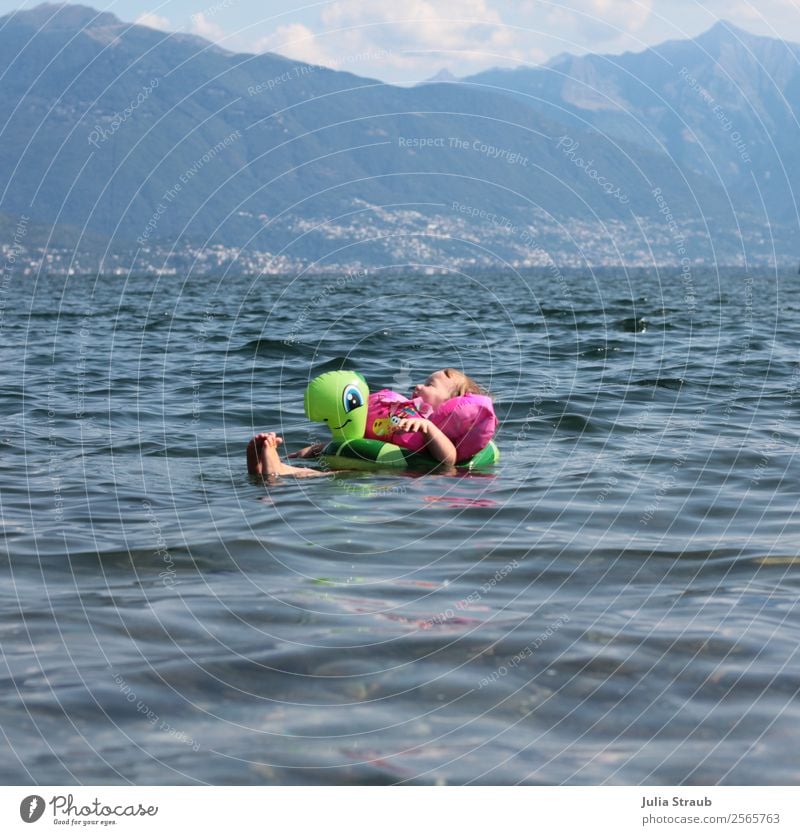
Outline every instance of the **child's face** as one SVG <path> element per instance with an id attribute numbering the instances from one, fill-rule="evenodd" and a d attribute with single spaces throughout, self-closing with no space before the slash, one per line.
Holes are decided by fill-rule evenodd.
<path id="1" fill-rule="evenodd" d="M 435 408 L 453 397 L 455 392 L 455 387 L 452 381 L 448 378 L 443 370 L 439 370 L 430 375 L 424 384 L 416 385 L 413 389 L 413 396 L 418 397 L 431 406 Z"/>

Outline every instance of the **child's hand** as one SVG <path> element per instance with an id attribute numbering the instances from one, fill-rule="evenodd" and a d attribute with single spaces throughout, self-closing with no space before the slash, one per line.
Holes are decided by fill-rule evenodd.
<path id="1" fill-rule="evenodd" d="M 432 424 L 429 420 L 422 418 L 408 418 L 400 421 L 397 426 L 401 431 L 410 432 L 421 432 L 424 434 L 429 434 Z"/>
<path id="2" fill-rule="evenodd" d="M 402 431 L 413 432 L 419 432 L 426 436 L 424 451 L 444 464 L 450 466 L 455 465 L 457 460 L 457 451 L 450 439 L 430 420 L 422 418 L 409 418 L 400 422 L 399 427 Z"/>

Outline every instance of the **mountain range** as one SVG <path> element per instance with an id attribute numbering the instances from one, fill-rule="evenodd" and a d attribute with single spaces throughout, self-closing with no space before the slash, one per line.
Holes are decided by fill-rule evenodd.
<path id="1" fill-rule="evenodd" d="M 37 237 L 95 253 L 100 263 L 109 253 L 126 251 L 143 266 L 157 254 L 223 247 L 235 259 L 248 251 L 318 269 L 395 264 L 504 266 L 681 263 L 794 263 L 798 256 L 797 187 L 800 183 L 800 46 L 752 35 L 723 22 L 695 40 L 669 42 L 636 54 L 561 56 L 544 66 L 487 72 L 404 88 L 270 54 L 232 54 L 196 36 L 156 31 L 83 6 L 45 4 L 0 18 L 0 212 L 8 229 L 17 217 L 29 218 Z"/>

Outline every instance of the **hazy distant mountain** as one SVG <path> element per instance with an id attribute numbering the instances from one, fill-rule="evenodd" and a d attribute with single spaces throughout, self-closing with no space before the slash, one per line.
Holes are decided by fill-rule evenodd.
<path id="1" fill-rule="evenodd" d="M 405 258 L 426 263 L 443 259 L 592 262 L 602 250 L 611 260 L 676 258 L 680 234 L 691 238 L 690 258 L 742 259 L 740 229 L 753 258 L 772 253 L 766 232 L 771 222 L 792 219 L 791 185 L 798 174 L 788 148 L 797 147 L 797 70 L 788 59 L 797 49 L 719 26 L 695 42 L 667 44 L 639 55 L 562 57 L 545 68 L 487 72 L 465 81 L 403 88 L 271 55 L 232 54 L 194 36 L 152 30 L 85 7 L 44 5 L 0 19 L 0 212 L 79 230 L 96 245 L 99 235 L 111 249 L 215 243 L 234 248 L 279 252 L 322 264 L 379 263 Z M 726 130 L 707 96 L 723 104 L 733 127 Z M 776 227 L 781 251 L 789 257 L 788 233 Z M 757 185 L 770 214 L 751 196 Z M 740 160 L 745 146 L 752 162 Z"/>
<path id="2" fill-rule="evenodd" d="M 750 206 L 763 214 L 762 199 L 771 221 L 797 222 L 796 196 L 800 180 L 800 46 L 753 35 L 723 21 L 693 41 L 671 41 L 643 52 L 612 56 L 561 56 L 544 67 L 488 71 L 464 80 L 485 89 L 515 92 L 529 106 L 576 129 L 592 129 L 651 149 L 664 150 L 685 172 L 712 180 L 724 189 L 739 212 Z"/>
<path id="3" fill-rule="evenodd" d="M 443 68 L 425 82 L 423 83 L 441 83 L 454 82 L 459 80 L 449 69 Z"/>

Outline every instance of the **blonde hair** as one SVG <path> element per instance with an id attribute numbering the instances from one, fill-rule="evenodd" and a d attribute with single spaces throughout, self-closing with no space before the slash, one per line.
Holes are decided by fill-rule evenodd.
<path id="1" fill-rule="evenodd" d="M 445 375 L 454 385 L 454 397 L 469 394 L 477 394 L 487 396 L 491 396 L 488 390 L 487 390 L 471 378 L 455 368 L 445 368 L 443 371 Z"/>

